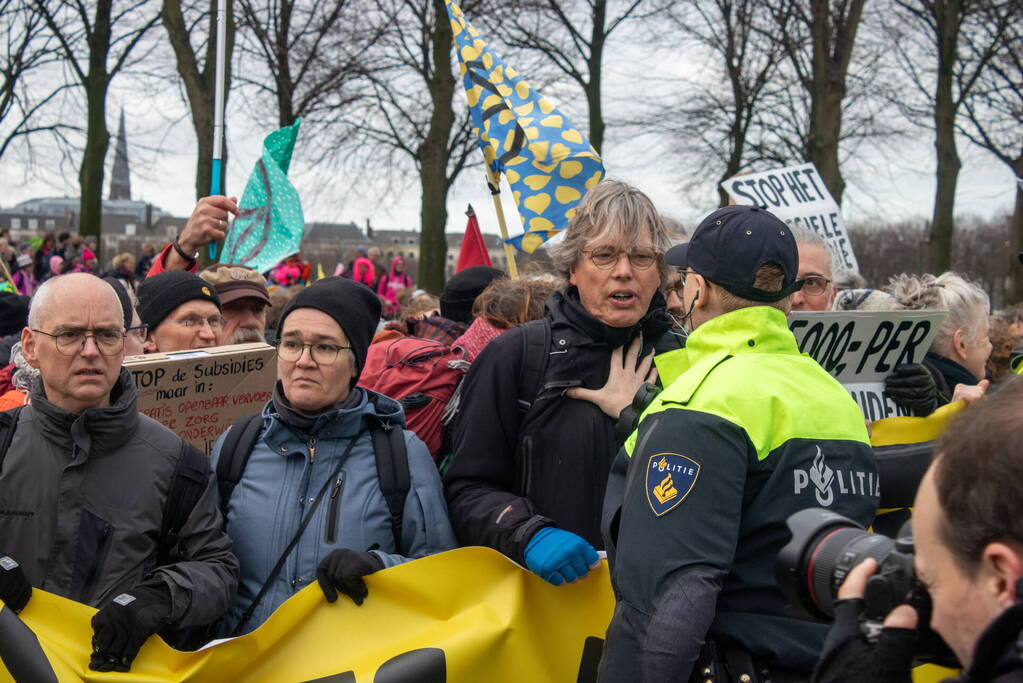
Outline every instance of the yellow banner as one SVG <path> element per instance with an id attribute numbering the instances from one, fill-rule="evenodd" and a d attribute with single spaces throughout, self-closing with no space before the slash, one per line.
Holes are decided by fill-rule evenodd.
<path id="1" fill-rule="evenodd" d="M 92 608 L 36 589 L 19 619 L 5 608 L 0 608 L 0 681 L 15 681 L 10 671 L 42 660 L 54 673 L 54 681 L 177 681 L 286 682 L 324 679 L 340 683 L 454 682 L 595 681 L 603 636 L 614 606 L 606 564 L 579 582 L 554 588 L 493 550 L 473 547 L 455 550 L 384 570 L 366 577 L 369 596 L 360 608 L 342 595 L 334 605 L 326 603 L 317 584 L 307 587 L 285 603 L 256 631 L 194 653 L 177 652 L 155 636 L 143 646 L 129 674 L 89 671 Z M 39 648 L 31 644 L 33 632 Z"/>

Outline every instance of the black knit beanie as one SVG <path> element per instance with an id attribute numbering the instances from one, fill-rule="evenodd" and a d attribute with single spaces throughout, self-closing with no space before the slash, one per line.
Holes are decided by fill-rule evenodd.
<path id="1" fill-rule="evenodd" d="M 121 282 L 115 278 L 111 277 L 106 277 L 102 279 L 109 284 L 114 290 L 120 302 L 123 315 L 124 326 L 126 329 L 131 327 L 132 313 L 132 303 L 127 291 Z"/>
<path id="2" fill-rule="evenodd" d="M 457 273 L 451 278 L 447 282 L 440 298 L 440 313 L 443 318 L 467 324 L 471 324 L 473 320 L 472 311 L 475 300 L 489 284 L 497 278 L 505 276 L 504 271 L 488 266 L 479 265 L 470 267 Z"/>
<path id="3" fill-rule="evenodd" d="M 193 273 L 175 270 L 147 277 L 137 288 L 138 303 L 137 310 L 143 323 L 147 324 L 150 330 L 154 329 L 177 307 L 189 301 L 196 300 L 210 301 L 221 311 L 220 299 L 213 287 Z"/>
<path id="4" fill-rule="evenodd" d="M 329 277 L 318 280 L 302 290 L 291 299 L 282 312 L 278 326 L 278 339 L 284 329 L 284 323 L 288 315 L 298 308 L 313 308 L 326 314 L 336 321 L 348 339 L 357 362 L 356 379 L 364 366 L 368 347 L 375 333 L 380 319 L 381 305 L 378 297 L 365 285 L 343 277 Z"/>
<path id="5" fill-rule="evenodd" d="M 9 292 L 0 292 L 0 336 L 6 336 L 21 333 L 22 329 L 27 326 L 28 317 L 31 298 L 26 296 Z"/>

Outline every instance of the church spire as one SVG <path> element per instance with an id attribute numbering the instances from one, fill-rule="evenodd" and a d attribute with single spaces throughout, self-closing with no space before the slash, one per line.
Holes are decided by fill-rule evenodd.
<path id="1" fill-rule="evenodd" d="M 109 199 L 113 200 L 124 199 L 131 200 L 130 176 L 125 129 L 125 118 L 123 107 L 120 114 L 120 120 L 115 149 L 115 155 L 111 179 Z"/>

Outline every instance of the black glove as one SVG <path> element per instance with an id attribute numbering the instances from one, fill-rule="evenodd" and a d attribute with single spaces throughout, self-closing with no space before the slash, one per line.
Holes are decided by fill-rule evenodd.
<path id="1" fill-rule="evenodd" d="M 912 662 L 917 640 L 917 631 L 913 629 L 883 627 L 875 643 L 870 643 L 861 631 L 860 618 L 866 601 L 858 598 L 835 601 L 835 621 L 828 635 L 813 674 L 812 683 L 858 683 L 864 681 L 875 683 L 912 683 Z"/>
<path id="2" fill-rule="evenodd" d="M 161 582 L 157 584 L 138 585 L 128 593 L 121 593 L 96 613 L 91 621 L 94 633 L 92 654 L 89 667 L 98 671 L 128 671 L 139 649 L 149 637 L 167 624 L 173 606 L 169 588 Z"/>
<path id="3" fill-rule="evenodd" d="M 0 558 L 0 598 L 7 607 L 18 613 L 23 609 L 31 597 L 32 587 L 19 564 L 11 557 L 2 554 Z"/>
<path id="4" fill-rule="evenodd" d="M 908 363 L 895 366 L 892 373 L 885 378 L 885 393 L 896 401 L 914 416 L 923 417 L 931 414 L 938 406 L 938 394 L 935 382 L 930 372 L 922 364 L 914 363 Z"/>
<path id="5" fill-rule="evenodd" d="M 361 605 L 368 592 L 362 577 L 384 568 L 382 560 L 376 554 L 343 548 L 331 551 L 320 563 L 317 569 L 317 580 L 328 602 L 332 603 L 336 601 L 338 591 L 351 598 L 356 605 Z"/>

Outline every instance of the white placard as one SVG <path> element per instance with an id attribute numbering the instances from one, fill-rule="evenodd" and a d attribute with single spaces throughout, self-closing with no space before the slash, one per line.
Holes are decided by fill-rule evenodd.
<path id="1" fill-rule="evenodd" d="M 758 173 L 735 176 L 723 182 L 722 187 L 738 205 L 755 205 L 768 210 L 786 223 L 798 223 L 813 230 L 824 239 L 831 250 L 833 267 L 858 272 L 858 265 L 841 216 L 840 208 L 830 194 L 813 163 L 799 165 Z"/>

